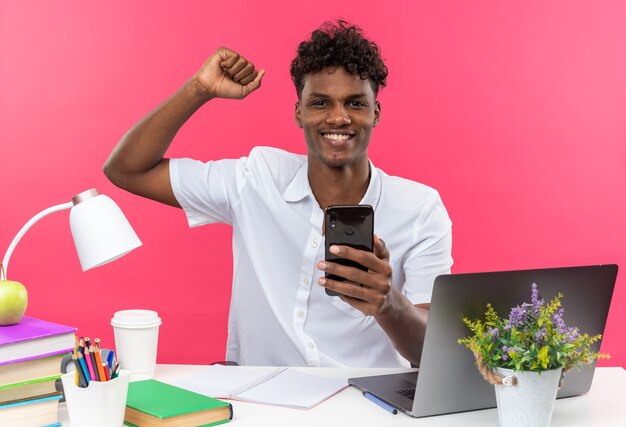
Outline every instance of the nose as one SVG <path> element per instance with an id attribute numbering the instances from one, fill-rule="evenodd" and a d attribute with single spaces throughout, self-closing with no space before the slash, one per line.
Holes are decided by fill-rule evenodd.
<path id="1" fill-rule="evenodd" d="M 330 109 L 329 110 L 328 115 L 326 121 L 328 125 L 334 125 L 338 127 L 345 126 L 351 124 L 351 119 L 347 111 L 343 105 L 337 105 Z"/>

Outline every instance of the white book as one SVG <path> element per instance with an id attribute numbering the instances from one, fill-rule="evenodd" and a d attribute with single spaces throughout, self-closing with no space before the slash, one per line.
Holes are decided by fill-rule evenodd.
<path id="1" fill-rule="evenodd" d="M 283 367 L 279 368 L 270 368 L 269 373 L 267 367 L 233 367 L 218 365 L 211 365 L 199 372 L 187 377 L 171 381 L 170 384 L 215 398 L 230 399 L 249 402 L 281 406 L 299 409 L 310 409 L 348 386 L 347 379 L 343 378 L 338 379 L 305 373 L 296 370 Z"/>
<path id="2" fill-rule="evenodd" d="M 0 426 L 5 427 L 9 427 L 60 426 L 58 422 L 58 405 L 62 395 L 57 393 L 56 395 L 39 397 L 4 404 L 0 405 Z"/>

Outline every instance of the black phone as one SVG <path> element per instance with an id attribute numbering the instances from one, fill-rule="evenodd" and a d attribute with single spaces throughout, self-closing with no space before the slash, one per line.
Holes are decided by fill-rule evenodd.
<path id="1" fill-rule="evenodd" d="M 373 252 L 374 240 L 374 211 L 370 205 L 338 205 L 334 206 L 329 206 L 325 211 L 325 260 L 340 264 L 358 268 L 367 272 L 367 268 L 356 262 L 342 258 L 329 252 L 329 248 L 333 245 L 341 245 L 353 247 L 357 249 Z M 325 276 L 330 279 L 340 281 L 347 281 L 344 278 L 334 275 L 326 273 Z M 331 296 L 338 296 L 342 294 L 325 288 L 326 293 Z"/>

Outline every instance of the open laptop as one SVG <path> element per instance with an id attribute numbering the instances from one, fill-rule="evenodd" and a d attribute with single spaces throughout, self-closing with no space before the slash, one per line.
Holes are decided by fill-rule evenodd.
<path id="1" fill-rule="evenodd" d="M 475 359 L 470 351 L 457 343 L 457 339 L 469 336 L 470 332 L 463 322 L 463 317 L 483 319 L 487 303 L 491 303 L 501 317 L 507 318 L 511 308 L 530 301 L 532 283 L 537 283 L 540 297 L 548 302 L 560 292 L 564 295 L 561 301 L 565 312 L 563 318 L 567 326 L 575 326 L 591 335 L 603 334 L 612 296 L 618 269 L 616 265 L 591 266 L 481 273 L 441 275 L 435 280 L 420 367 L 417 372 L 354 378 L 349 379 L 349 383 L 364 392 L 368 392 L 409 415 L 419 417 L 496 407 L 494 388 L 483 379 L 475 365 Z M 575 368 L 566 374 L 563 386 L 556 397 L 566 397 L 586 393 L 591 386 L 595 365 L 581 367 L 580 371 Z M 593 348 L 598 351 L 600 342 Z"/>

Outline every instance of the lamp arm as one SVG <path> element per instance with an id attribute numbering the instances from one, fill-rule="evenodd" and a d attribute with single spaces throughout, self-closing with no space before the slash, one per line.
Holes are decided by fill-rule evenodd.
<path id="1" fill-rule="evenodd" d="M 37 222 L 44 217 L 52 213 L 72 208 L 74 204 L 71 201 L 66 203 L 57 205 L 45 209 L 31 218 L 21 229 L 14 238 L 8 248 L 2 262 L 4 269 L 4 277 L 0 277 L 0 280 L 7 280 L 8 264 L 11 256 L 15 248 L 25 233 Z"/>

